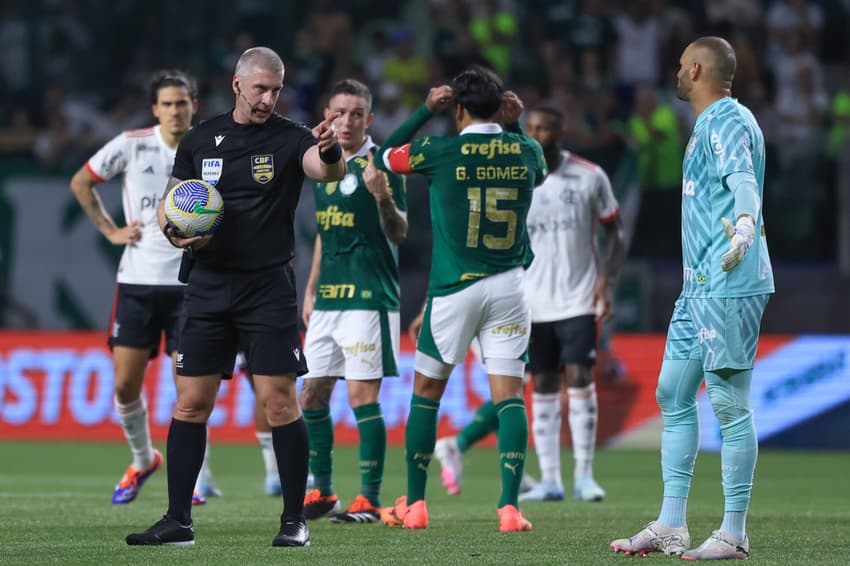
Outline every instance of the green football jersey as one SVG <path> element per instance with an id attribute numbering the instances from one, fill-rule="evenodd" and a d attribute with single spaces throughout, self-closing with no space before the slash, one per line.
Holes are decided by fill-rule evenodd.
<path id="1" fill-rule="evenodd" d="M 548 171 L 541 147 L 535 140 L 521 133 L 504 132 L 497 124 L 481 124 L 467 127 L 459 136 L 425 137 L 388 151 L 388 164 L 392 171 L 400 173 L 421 173 L 430 179 L 430 203 L 433 239 L 428 296 L 442 296 L 456 292 L 485 277 L 507 271 L 518 266 L 527 267 L 533 258 L 526 228 L 526 220 L 534 188 L 542 182 Z"/>
<path id="2" fill-rule="evenodd" d="M 389 241 L 384 233 L 377 203 L 362 179 L 362 172 L 368 164 L 365 151 L 373 152 L 378 148 L 368 140 L 356 155 L 347 160 L 347 174 L 340 182 L 314 183 L 317 228 L 321 241 L 321 261 L 315 306 L 316 310 L 351 310 L 358 309 L 398 311 L 400 306 L 398 274 L 397 247 Z M 407 211 L 405 178 L 388 172 L 388 183 L 394 202 L 400 211 Z"/>

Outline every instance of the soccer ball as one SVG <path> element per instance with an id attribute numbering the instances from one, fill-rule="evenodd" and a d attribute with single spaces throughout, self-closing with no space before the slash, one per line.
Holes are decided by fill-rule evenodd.
<path id="1" fill-rule="evenodd" d="M 215 232 L 221 222 L 223 215 L 223 199 L 216 188 L 204 181 L 196 179 L 189 179 L 181 182 L 174 186 L 166 195 L 164 206 L 165 214 L 168 221 L 181 236 L 187 237 L 209 235 Z"/>

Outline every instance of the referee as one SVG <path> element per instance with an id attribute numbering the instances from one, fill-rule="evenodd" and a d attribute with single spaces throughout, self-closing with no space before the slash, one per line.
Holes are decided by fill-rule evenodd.
<path id="1" fill-rule="evenodd" d="M 126 536 L 128 545 L 194 545 L 191 511 L 192 489 L 201 466 L 206 442 L 205 425 L 214 406 L 221 379 L 230 377 L 238 348 L 245 350 L 249 369 L 254 376 L 255 389 L 271 426 L 284 500 L 280 531 L 271 544 L 275 546 L 308 546 L 311 539 L 303 515 L 309 452 L 307 431 L 297 403 L 296 377 L 307 372 L 297 324 L 298 319 L 294 275 L 289 263 L 294 254 L 294 215 L 304 177 L 321 182 L 341 180 L 347 170 L 331 116 L 311 130 L 273 112 L 283 83 L 284 65 L 278 54 L 268 48 L 257 47 L 246 50 L 239 58 L 232 81 L 235 103 L 233 110 L 210 119 L 193 128 L 180 143 L 166 192 L 182 180 L 198 178 L 216 186 L 224 198 L 224 218 L 215 236 L 183 238 L 167 225 L 161 201 L 158 210 L 158 221 L 173 245 L 189 250 L 184 257 L 194 264 L 188 274 L 176 366 L 177 398 L 167 440 L 168 512 L 148 530 Z"/>

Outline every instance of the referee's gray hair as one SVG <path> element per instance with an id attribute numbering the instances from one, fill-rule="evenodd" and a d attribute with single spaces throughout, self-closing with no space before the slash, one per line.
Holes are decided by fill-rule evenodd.
<path id="1" fill-rule="evenodd" d="M 272 49 L 265 47 L 253 47 L 244 51 L 237 62 L 234 74 L 240 77 L 244 77 L 250 73 L 253 69 L 257 68 L 277 73 L 283 74 L 284 70 L 284 65 L 282 60 L 278 54 Z"/>

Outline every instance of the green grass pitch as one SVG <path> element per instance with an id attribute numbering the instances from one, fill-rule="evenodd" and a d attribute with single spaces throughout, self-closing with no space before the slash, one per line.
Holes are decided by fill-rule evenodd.
<path id="1" fill-rule="evenodd" d="M 439 481 L 437 462 L 432 463 L 428 492 L 430 526 L 421 532 L 392 529 L 379 524 L 335 525 L 323 520 L 310 522 L 313 544 L 310 548 L 273 548 L 270 543 L 277 530 L 281 501 L 262 494 L 262 464 L 258 446 L 213 444 L 211 460 L 214 475 L 225 496 L 194 510 L 196 546 L 187 548 L 125 546 L 125 534 L 148 527 L 164 513 L 167 504 L 165 471 L 161 470 L 151 478 L 135 502 L 121 507 L 110 504 L 111 490 L 129 460 L 129 450 L 121 444 L 1 442 L 0 447 L 0 564 L 214 564 L 246 566 L 258 564 L 521 565 L 606 565 L 648 561 L 667 564 L 672 558 L 656 555 L 641 558 L 615 554 L 607 547 L 610 539 L 633 534 L 657 515 L 661 494 L 658 451 L 602 450 L 595 462 L 596 477 L 608 494 L 603 503 L 553 502 L 523 504 L 523 512 L 535 525 L 532 533 L 499 534 L 496 513 L 499 485 L 495 451 L 487 447 L 467 452 L 464 491 L 460 496 L 447 497 Z M 848 564 L 850 560 L 850 453 L 762 452 L 757 469 L 753 502 L 748 523 L 753 564 Z M 722 509 L 718 455 L 705 453 L 698 460 L 688 514 L 693 546 L 700 543 L 720 522 Z M 356 496 L 359 483 L 355 448 L 342 447 L 335 449 L 335 487 L 342 500 Z M 395 447 L 388 452 L 383 498 L 386 505 L 403 492 L 405 479 L 402 449 Z M 565 480 L 571 477 L 571 454 L 564 453 Z M 528 467 L 536 474 L 534 456 Z"/>

